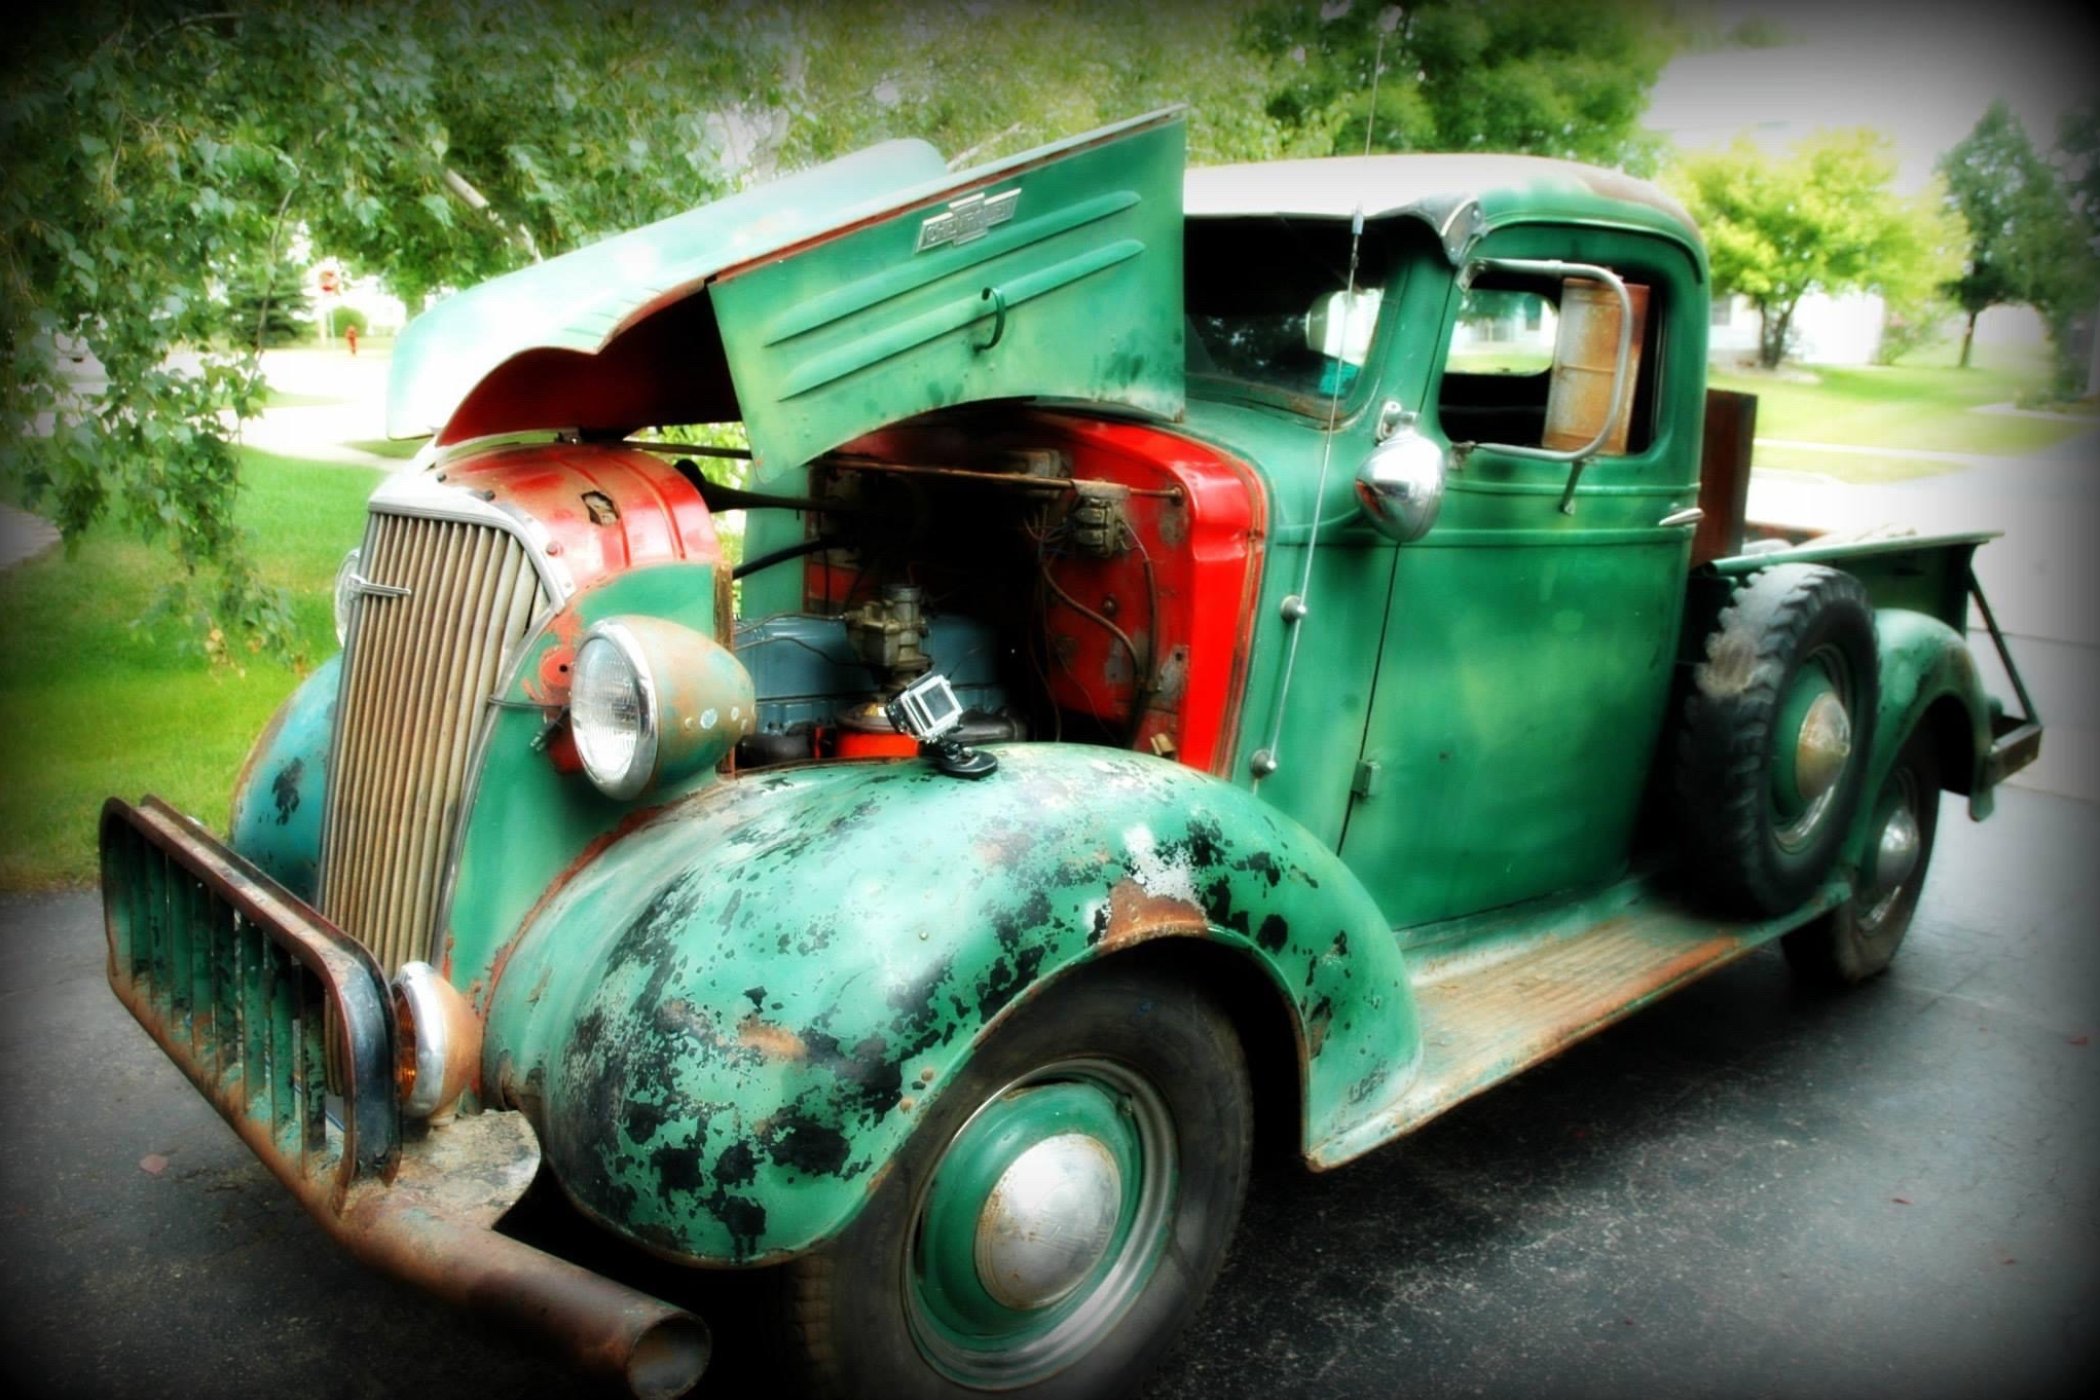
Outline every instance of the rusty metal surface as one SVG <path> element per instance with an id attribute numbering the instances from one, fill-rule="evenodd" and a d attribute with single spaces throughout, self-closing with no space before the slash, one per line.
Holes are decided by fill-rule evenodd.
<path id="1" fill-rule="evenodd" d="M 458 1303 L 527 1327 L 555 1344 L 580 1366 L 622 1378 L 642 1400 L 667 1400 L 691 1387 L 707 1364 L 710 1342 L 703 1323 L 673 1306 L 494 1231 L 495 1222 L 529 1187 L 540 1164 L 536 1139 L 518 1115 L 485 1114 L 441 1124 L 406 1140 L 393 1095 L 394 1024 L 383 973 L 358 944 L 219 844 L 188 818 L 150 797 L 137 809 L 112 798 L 103 815 L 104 900 L 109 980 L 118 997 L 269 1170 L 344 1247 L 368 1264 Z"/>
<path id="2" fill-rule="evenodd" d="M 1322 1144 L 1312 1158 L 1315 1167 L 1336 1167 L 1395 1137 L 1414 1131 L 1454 1106 L 1622 1019 L 1666 994 L 1743 956 L 1846 897 L 1850 884 L 1835 879 L 1803 907 L 1773 921 L 1732 925 L 1690 913 L 1641 879 L 1632 879 L 1568 910 L 1558 927 L 1539 934 L 1536 911 L 1519 911 L 1507 919 L 1512 937 L 1501 937 L 1486 920 L 1455 941 L 1455 952 L 1410 958 L 1423 1051 L 1418 1072 L 1376 1117 L 1348 1135 Z"/>
<path id="3" fill-rule="evenodd" d="M 1566 452 L 1583 447 L 1595 439 L 1613 409 L 1621 314 L 1618 301 L 1602 283 L 1572 278 L 1565 283 L 1560 307 L 1560 325 L 1547 404 L 1542 447 Z M 1631 347 L 1626 372 L 1628 383 L 1601 451 L 1610 456 L 1627 452 L 1635 396 L 1631 386 L 1639 380 L 1650 288 L 1629 282 L 1626 287 L 1633 308 Z"/>
<path id="4" fill-rule="evenodd" d="M 1306 1094 L 1306 1143 L 1339 1135 L 1390 1099 L 1413 1060 L 1412 1000 L 1388 926 L 1330 849 L 1244 791 L 1159 758 L 1070 745 L 999 745 L 1000 771 L 978 783 L 955 782 L 921 762 L 833 764 L 757 772 L 693 795 L 606 847 L 546 904 L 511 949 L 489 1001 L 484 1091 L 532 1116 L 560 1185 L 589 1216 L 662 1256 L 743 1265 L 785 1258 L 833 1235 L 855 1216 L 899 1147 L 1009 1013 L 1080 966 L 1171 938 L 1216 944 L 1270 988 L 1295 1037 Z"/>

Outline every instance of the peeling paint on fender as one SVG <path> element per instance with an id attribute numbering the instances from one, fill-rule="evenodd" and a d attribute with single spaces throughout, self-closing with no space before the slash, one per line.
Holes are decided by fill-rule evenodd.
<path id="1" fill-rule="evenodd" d="M 917 762 L 768 771 L 705 789 L 611 844 L 572 879 L 520 936 L 490 996 L 485 1075 L 533 1118 L 551 1166 L 585 1211 L 649 1248 L 681 1258 L 740 1263 L 779 1258 L 824 1240 L 849 1222 L 910 1130 L 1000 1018 L 1062 974 L 1141 942 L 1188 936 L 1224 945 L 1259 965 L 1301 1028 L 1310 1144 L 1343 1131 L 1390 1095 L 1416 1058 L 1412 1001 L 1398 954 L 1372 900 L 1318 840 L 1254 797 L 1201 773 L 1149 756 L 1049 745 L 998 746 L 1001 771 L 980 783 L 958 783 Z"/>

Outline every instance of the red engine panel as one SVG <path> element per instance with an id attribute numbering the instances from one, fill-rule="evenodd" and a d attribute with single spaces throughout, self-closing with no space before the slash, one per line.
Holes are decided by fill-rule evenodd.
<path id="1" fill-rule="evenodd" d="M 1053 554 L 1045 562 L 1058 588 L 1049 595 L 1045 623 L 1052 662 L 1045 680 L 1058 707 L 1126 726 L 1139 697 L 1141 669 L 1152 681 L 1132 745 L 1222 775 L 1230 768 L 1266 532 L 1266 501 L 1258 479 L 1248 466 L 1207 445 L 1149 425 L 1041 412 L 1005 421 L 1002 436 L 1065 454 L 1072 477 L 1133 488 L 1121 504 L 1134 544 L 1108 559 Z M 926 462 L 928 446 L 940 436 L 906 427 L 868 436 L 847 450 L 903 463 Z M 804 575 L 810 606 L 830 611 L 844 602 L 840 577 L 813 558 Z M 1100 619 L 1111 621 L 1133 644 L 1128 648 Z"/>
<path id="2" fill-rule="evenodd" d="M 436 474 L 445 484 L 468 489 L 537 522 L 545 531 L 544 551 L 581 593 L 608 577 L 642 566 L 682 561 L 721 564 L 722 554 L 710 512 L 694 486 L 666 459 L 633 449 L 609 445 L 542 443 L 489 448 L 446 463 Z M 562 643 L 547 654 L 536 683 L 527 681 L 535 699 L 549 705 L 565 704 L 577 624 L 574 609 L 563 609 L 550 624 Z M 728 570 L 717 569 L 718 631 L 728 632 Z"/>

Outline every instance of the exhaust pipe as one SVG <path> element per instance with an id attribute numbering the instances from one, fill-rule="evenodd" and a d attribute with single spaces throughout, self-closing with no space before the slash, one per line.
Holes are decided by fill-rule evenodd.
<path id="1" fill-rule="evenodd" d="M 449 1218 L 375 1191 L 326 1222 L 344 1245 L 370 1266 L 404 1279 L 456 1304 L 546 1338 L 580 1368 L 622 1380 L 636 1400 L 672 1400 L 693 1388 L 711 1360 L 711 1334 L 702 1320 L 677 1307 L 495 1231 Z"/>

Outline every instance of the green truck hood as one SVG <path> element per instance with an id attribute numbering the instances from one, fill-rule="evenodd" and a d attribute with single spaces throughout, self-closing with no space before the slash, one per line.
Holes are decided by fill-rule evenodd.
<path id="1" fill-rule="evenodd" d="M 507 275 L 443 301 L 408 327 L 392 359 L 387 431 L 398 438 L 436 433 L 440 442 L 546 428 L 617 432 L 649 425 L 743 419 L 762 469 L 794 464 L 888 422 L 950 403 L 1038 396 L 1117 403 L 1168 416 L 1179 413 L 1182 391 L 1181 240 L 1182 116 L 1169 110 L 956 174 L 928 144 L 893 141 Z"/>

